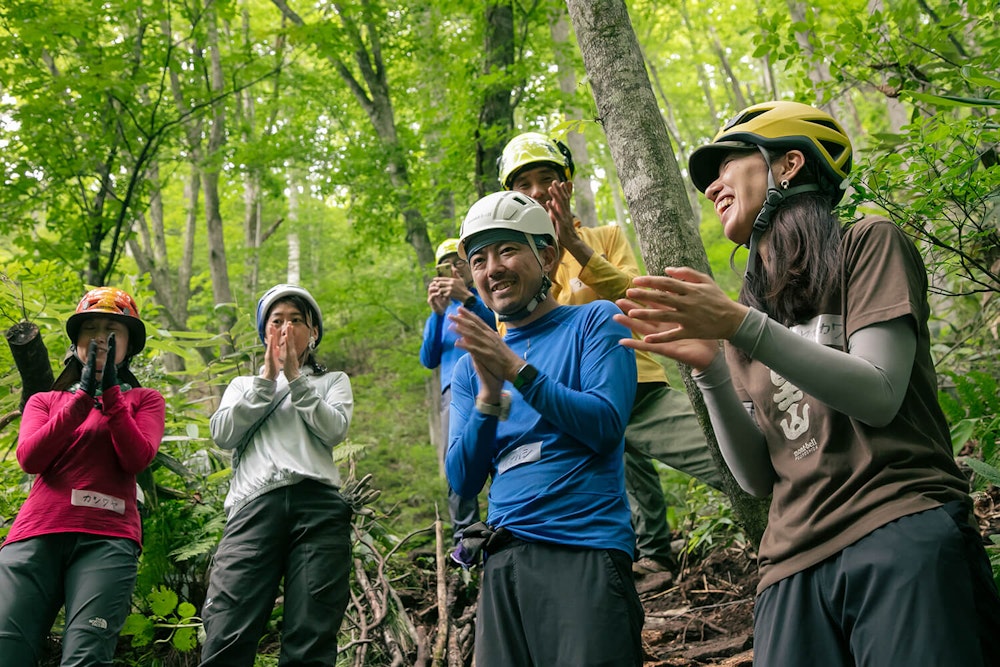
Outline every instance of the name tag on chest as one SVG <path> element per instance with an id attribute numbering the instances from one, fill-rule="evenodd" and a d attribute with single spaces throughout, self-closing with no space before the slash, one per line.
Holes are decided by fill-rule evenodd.
<path id="1" fill-rule="evenodd" d="M 506 471 L 516 466 L 540 460 L 542 442 L 538 441 L 520 446 L 506 454 L 498 463 L 497 468 L 498 474 L 502 474 Z"/>
<path id="2" fill-rule="evenodd" d="M 77 489 L 73 489 L 71 495 L 71 505 L 76 506 L 87 507 L 112 511 L 122 515 L 125 513 L 125 500 L 95 491 Z"/>

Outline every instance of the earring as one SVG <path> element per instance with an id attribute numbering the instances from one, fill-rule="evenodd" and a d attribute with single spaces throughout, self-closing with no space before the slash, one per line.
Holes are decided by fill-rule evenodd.
<path id="1" fill-rule="evenodd" d="M 788 179 L 784 179 L 780 181 L 780 186 L 783 190 L 787 190 L 789 186 L 789 181 Z"/>

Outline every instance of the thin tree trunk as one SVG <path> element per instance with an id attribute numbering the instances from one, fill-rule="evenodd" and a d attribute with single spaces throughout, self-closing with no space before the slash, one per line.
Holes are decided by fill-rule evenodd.
<path id="1" fill-rule="evenodd" d="M 570 28 L 567 14 L 560 8 L 550 17 L 550 30 L 555 48 L 559 86 L 565 100 L 564 108 L 568 119 L 578 120 L 583 118 L 582 112 L 574 102 L 577 88 L 577 81 L 571 60 L 566 54 L 567 49 L 572 48 L 569 38 Z M 571 151 L 576 169 L 573 179 L 574 211 L 584 226 L 595 227 L 599 224 L 591 179 L 587 173 L 589 158 L 585 136 L 578 132 L 571 132 L 567 137 L 567 144 Z"/>
<path id="2" fill-rule="evenodd" d="M 704 272 L 710 272 L 704 248 L 690 219 L 691 210 L 669 138 L 653 94 L 636 37 L 623 0 L 566 0 L 596 103 L 608 140 L 649 272 L 659 274 L 665 266 L 689 266 Z M 722 459 L 700 391 L 691 379 L 689 366 L 678 365 L 690 398 L 705 431 L 713 457 L 723 472 L 726 492 L 732 500 L 737 519 L 752 540 L 759 542 L 766 520 L 767 502 L 752 498 L 739 488 Z"/>
<path id="3" fill-rule="evenodd" d="M 221 101 L 212 105 L 212 118 L 206 154 L 211 162 L 202 172 L 208 240 L 209 265 L 214 301 L 218 309 L 218 329 L 220 333 L 229 333 L 235 321 L 235 313 L 231 307 L 233 300 L 229 279 L 219 195 L 220 165 L 214 158 L 222 148 L 225 138 L 225 107 Z M 220 95 L 224 84 L 218 41 L 218 25 L 214 6 L 210 0 L 206 7 L 207 42 L 210 58 L 210 88 L 214 95 Z M 224 344 L 220 351 L 223 356 L 232 352 L 231 344 Z M 228 307 L 218 308 L 221 304 Z"/>
<path id="4" fill-rule="evenodd" d="M 488 0 L 485 9 L 485 37 L 483 75 L 493 81 L 486 89 L 476 132 L 476 161 L 475 165 L 477 194 L 481 197 L 500 189 L 497 166 L 499 157 L 505 144 L 509 139 L 514 125 L 511 86 L 504 78 L 498 78 L 497 73 L 508 74 L 514 64 L 515 47 L 513 8 L 511 0 Z"/>
<path id="5" fill-rule="evenodd" d="M 405 228 L 405 239 L 414 249 L 421 265 L 430 265 L 434 258 L 434 249 L 431 244 L 426 223 L 413 201 L 405 151 L 400 144 L 396 130 L 391 96 L 381 49 L 381 39 L 376 25 L 366 20 L 361 21 L 368 39 L 367 44 L 359 28 L 359 23 L 343 6 L 337 5 L 337 14 L 347 39 L 352 46 L 356 64 L 366 89 L 339 57 L 333 54 L 326 56 L 367 115 L 383 146 L 386 156 L 386 168 L 392 188 L 396 193 Z M 271 0 L 287 19 L 298 26 L 304 26 L 306 22 L 283 0 Z M 374 13 L 370 0 L 361 0 L 361 17 Z"/>

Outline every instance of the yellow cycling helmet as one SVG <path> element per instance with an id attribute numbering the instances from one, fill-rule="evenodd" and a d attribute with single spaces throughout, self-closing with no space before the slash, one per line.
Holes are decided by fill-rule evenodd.
<path id="1" fill-rule="evenodd" d="M 820 184 L 824 190 L 830 191 L 836 204 L 842 197 L 852 162 L 852 149 L 850 141 L 841 125 L 826 112 L 805 104 L 786 101 L 772 101 L 751 106 L 739 113 L 720 130 L 711 143 L 696 149 L 689 158 L 689 171 L 695 187 L 702 192 L 718 177 L 719 166 L 725 155 L 735 150 L 758 148 L 783 150 L 798 149 L 814 162 L 824 181 Z"/>
<path id="2" fill-rule="evenodd" d="M 506 144 L 498 161 L 499 180 L 503 189 L 510 190 L 517 173 L 530 166 L 553 166 L 566 181 L 572 178 L 575 168 L 569 148 L 562 142 L 536 132 L 529 132 L 518 135 Z"/>
<path id="3" fill-rule="evenodd" d="M 435 262 L 440 263 L 445 256 L 452 254 L 458 254 L 459 250 L 459 239 L 455 238 L 450 238 L 443 241 L 437 248 L 435 255 Z"/>

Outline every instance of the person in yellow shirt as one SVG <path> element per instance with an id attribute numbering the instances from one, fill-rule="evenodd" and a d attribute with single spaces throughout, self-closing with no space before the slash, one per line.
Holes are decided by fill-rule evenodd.
<path id="1" fill-rule="evenodd" d="M 670 548 L 671 536 L 666 520 L 666 505 L 659 476 L 652 462 L 653 457 L 716 488 L 722 488 L 722 477 L 707 446 L 703 433 L 686 394 L 669 387 L 663 367 L 649 353 L 637 351 L 636 358 L 638 378 L 636 397 L 625 434 L 626 489 L 631 507 L 633 527 L 636 533 L 638 558 L 632 569 L 639 575 L 673 569 L 675 561 Z M 584 227 L 571 211 L 572 180 L 574 165 L 570 151 L 565 144 L 539 133 L 531 132 L 516 136 L 506 145 L 498 162 L 500 182 L 504 189 L 518 191 L 535 199 L 547 210 L 557 230 L 561 259 L 551 276 L 552 292 L 559 304 L 578 305 L 601 299 L 613 301 L 623 297 L 635 278 L 641 274 L 633 252 L 620 227 L 611 225 L 594 228 Z"/>

